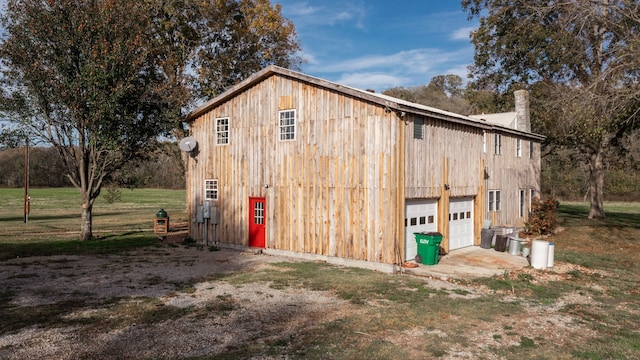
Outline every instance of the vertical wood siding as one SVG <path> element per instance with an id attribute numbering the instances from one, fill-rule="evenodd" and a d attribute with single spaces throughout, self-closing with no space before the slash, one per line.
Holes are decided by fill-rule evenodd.
<path id="1" fill-rule="evenodd" d="M 219 179 L 219 200 L 211 204 L 219 208 L 220 223 L 216 228 L 216 241 L 246 246 L 248 242 L 248 200 L 250 196 L 265 197 L 267 202 L 266 227 L 268 248 L 388 263 L 396 262 L 397 234 L 404 230 L 398 225 L 397 209 L 405 205 L 397 196 L 400 186 L 398 164 L 400 159 L 399 122 L 394 113 L 386 114 L 382 108 L 339 93 L 280 76 L 271 76 L 192 122 L 192 134 L 199 141 L 200 151 L 197 160 L 190 160 L 188 178 L 190 192 L 188 200 L 191 213 L 203 202 L 204 179 Z M 279 141 L 278 110 L 296 109 L 296 137 L 294 141 Z M 229 117 L 230 145 L 215 145 L 215 118 Z M 191 223 L 191 236 L 200 240 L 204 235 L 203 224 Z M 209 241 L 213 240 L 213 231 L 209 230 Z"/>
<path id="2" fill-rule="evenodd" d="M 414 115 L 408 117 L 407 125 L 412 127 L 405 146 L 406 152 L 405 170 L 406 176 L 406 183 L 405 196 L 409 199 L 438 199 L 438 231 L 443 234 L 442 247 L 448 251 L 449 245 L 449 197 L 476 197 L 482 184 L 482 174 L 481 170 L 483 153 L 482 129 L 467 125 L 454 123 L 432 118 Z M 413 128 L 416 123 L 415 119 L 421 119 L 424 123 L 424 137 L 418 140 L 413 137 Z M 474 222 L 478 223 L 483 211 L 476 211 Z M 475 238 L 478 242 L 480 235 L 479 231 L 480 227 L 474 226 L 477 230 Z"/>
<path id="3" fill-rule="evenodd" d="M 501 207 L 500 211 L 489 212 L 486 204 L 485 217 L 493 222 L 493 226 L 523 226 L 528 218 L 530 198 L 530 189 L 534 189 L 538 195 L 540 189 L 540 170 L 541 166 L 540 153 L 540 143 L 534 141 L 534 159 L 529 159 L 529 144 L 531 140 L 521 138 L 522 157 L 516 157 L 516 140 L 519 136 L 505 133 L 502 134 L 502 149 L 501 154 L 497 155 L 494 150 L 495 138 L 494 133 L 487 132 L 487 151 L 485 155 L 488 177 L 486 181 L 486 190 L 501 190 Z M 519 216 L 519 189 L 525 190 L 526 202 L 525 213 L 523 217 Z"/>
<path id="4" fill-rule="evenodd" d="M 494 155 L 493 132 L 487 131 L 486 153 L 483 149 L 483 127 L 457 123 L 410 113 L 400 119 L 395 112 L 386 113 L 383 107 L 340 92 L 276 73 L 252 85 L 200 116 L 191 123 L 191 132 L 199 144 L 199 155 L 187 164 L 188 210 L 191 215 L 190 236 L 201 241 L 206 233 L 209 242 L 216 241 L 239 246 L 248 246 L 249 197 L 266 197 L 266 248 L 385 263 L 399 263 L 404 245 L 404 209 L 406 199 L 438 199 L 438 229 L 444 234 L 443 247 L 448 250 L 449 197 L 474 197 L 474 215 L 475 243 L 479 244 L 483 218 L 491 219 L 495 225 L 522 225 L 527 217 L 518 217 L 518 189 L 539 191 L 540 147 L 536 142 L 534 159 L 529 159 L 529 139 L 522 139 L 522 158 L 515 156 L 515 135 L 504 131 L 501 155 Z M 203 224 L 195 222 L 196 208 L 204 202 L 204 183 L 205 179 L 218 179 L 219 199 L 210 203 L 218 209 L 219 224 L 205 229 Z M 295 141 L 280 141 L 278 110 L 296 110 Z M 229 145 L 216 145 L 216 118 L 229 117 Z M 486 203 L 487 190 L 501 190 L 501 211 L 488 213 Z M 424 121 L 424 139 L 413 139 L 415 120 Z"/>

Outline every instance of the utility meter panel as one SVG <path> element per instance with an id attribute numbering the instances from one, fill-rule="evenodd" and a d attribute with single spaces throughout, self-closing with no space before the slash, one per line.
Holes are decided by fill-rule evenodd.
<path id="1" fill-rule="evenodd" d="M 211 218 L 210 223 L 214 225 L 217 225 L 218 223 L 218 209 L 216 206 L 212 206 L 214 207 L 211 207 L 211 213 L 210 211 Z"/>
<path id="2" fill-rule="evenodd" d="M 210 219 L 211 217 L 211 207 L 209 202 L 204 202 L 203 205 L 203 218 L 206 219 Z"/>
<path id="3" fill-rule="evenodd" d="M 196 213 L 196 219 L 197 223 L 203 223 L 204 221 L 204 207 L 202 206 L 197 206 Z"/>

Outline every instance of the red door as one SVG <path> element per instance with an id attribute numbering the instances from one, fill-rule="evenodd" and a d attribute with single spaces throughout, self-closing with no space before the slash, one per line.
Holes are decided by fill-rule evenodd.
<path id="1" fill-rule="evenodd" d="M 248 243 L 250 247 L 254 247 L 265 248 L 266 241 L 265 240 L 265 226 L 266 202 L 265 198 L 249 197 L 249 241 Z"/>

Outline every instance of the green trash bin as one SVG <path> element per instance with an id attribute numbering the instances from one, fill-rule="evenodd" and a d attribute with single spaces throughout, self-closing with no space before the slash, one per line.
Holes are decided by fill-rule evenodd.
<path id="1" fill-rule="evenodd" d="M 417 263 L 421 263 L 427 265 L 434 265 L 438 263 L 439 252 L 440 248 L 440 244 L 442 240 L 442 234 L 437 232 L 423 232 L 419 233 L 414 233 L 417 243 L 417 250 L 418 254 L 416 255 L 415 260 Z"/>

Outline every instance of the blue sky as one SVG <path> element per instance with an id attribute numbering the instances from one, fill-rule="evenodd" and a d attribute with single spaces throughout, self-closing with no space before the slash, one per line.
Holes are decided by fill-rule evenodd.
<path id="1" fill-rule="evenodd" d="M 473 63 L 473 47 L 469 39 L 469 32 L 477 26 L 477 21 L 469 22 L 458 0 L 272 0 L 272 4 L 278 3 L 282 4 L 282 13 L 294 23 L 302 48 L 302 56 L 308 60 L 301 68 L 304 73 L 342 84 L 363 89 L 372 89 L 379 92 L 397 86 L 407 87 L 428 84 L 432 77 L 438 75 L 455 74 L 467 79 L 467 66 Z"/>

